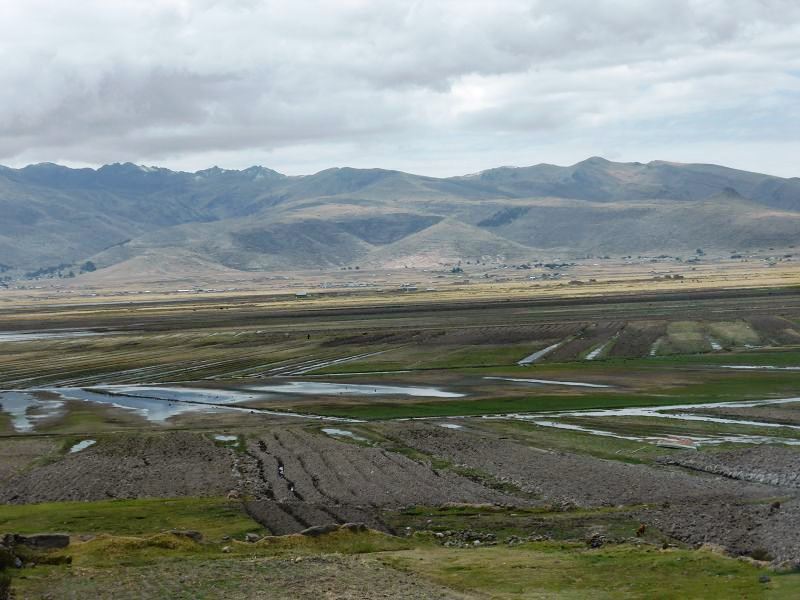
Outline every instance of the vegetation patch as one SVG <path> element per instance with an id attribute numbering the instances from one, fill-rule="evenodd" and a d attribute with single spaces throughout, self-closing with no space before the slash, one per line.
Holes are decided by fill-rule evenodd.
<path id="1" fill-rule="evenodd" d="M 25 505 L 0 505 L 0 530 L 24 534 L 55 531 L 72 534 L 109 534 L 117 536 L 134 536 L 175 529 L 187 529 L 201 531 L 207 538 L 216 539 L 226 535 L 241 536 L 250 531 L 260 531 L 262 527 L 246 514 L 240 503 L 219 498 L 188 498 L 117 500 L 90 502 L 62 502 Z"/>

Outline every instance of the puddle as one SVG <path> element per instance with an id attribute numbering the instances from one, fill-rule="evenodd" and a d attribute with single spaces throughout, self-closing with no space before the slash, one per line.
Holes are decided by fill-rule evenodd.
<path id="1" fill-rule="evenodd" d="M 533 353 L 517 362 L 517 364 L 522 366 L 531 364 L 535 362 L 549 353 L 553 351 L 562 345 L 565 341 L 561 341 L 554 344 L 543 349 Z"/>
<path id="2" fill-rule="evenodd" d="M 0 410 L 10 415 L 12 427 L 18 432 L 28 432 L 34 429 L 35 422 L 58 414 L 64 403 L 57 400 L 41 400 L 29 392 L 17 391 L 1 391 L 0 396 Z"/>
<path id="3" fill-rule="evenodd" d="M 322 428 L 321 431 L 330 436 L 335 437 L 346 437 L 354 440 L 361 441 L 368 441 L 367 438 L 362 437 L 357 435 L 350 431 L 334 428 Z"/>
<path id="4" fill-rule="evenodd" d="M 484 377 L 484 379 L 491 380 L 499 380 L 512 382 L 527 383 L 568 386 L 594 388 L 609 388 L 614 387 L 609 385 L 566 381 L 550 380 L 539 379 L 519 378 L 489 377 Z"/>
<path id="5" fill-rule="evenodd" d="M 461 425 L 450 423 L 437 423 L 438 426 L 448 429 L 459 430 L 459 429 L 463 429 L 463 426 Z"/>
<path id="6" fill-rule="evenodd" d="M 238 440 L 238 436 L 234 435 L 215 434 L 213 437 L 215 441 L 226 442 L 234 442 Z"/>
<path id="7" fill-rule="evenodd" d="M 84 440 L 75 444 L 70 448 L 69 453 L 76 453 L 86 449 L 96 444 L 96 440 L 88 439 L 89 440 Z"/>
<path id="8" fill-rule="evenodd" d="M 61 339 L 108 335 L 108 333 L 104 333 L 87 331 L 82 330 L 78 331 L 60 331 L 22 331 L 0 332 L 0 343 L 7 342 L 17 342 L 32 341 L 54 339 Z"/>
<path id="9" fill-rule="evenodd" d="M 402 395 L 416 397 L 427 397 L 450 398 L 464 397 L 464 394 L 446 391 L 435 388 L 358 384 L 346 384 L 319 382 L 288 382 L 290 383 L 268 386 L 261 386 L 248 389 L 266 392 L 279 393 L 313 395 L 375 396 Z"/>

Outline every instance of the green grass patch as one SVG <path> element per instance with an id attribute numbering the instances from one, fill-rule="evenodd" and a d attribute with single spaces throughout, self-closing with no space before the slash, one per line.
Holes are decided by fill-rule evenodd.
<path id="1" fill-rule="evenodd" d="M 546 535 L 553 539 L 565 541 L 583 541 L 592 533 L 600 533 L 610 540 L 628 540 L 634 537 L 641 523 L 629 515 L 631 507 L 578 510 L 556 510 L 550 505 L 528 508 L 509 508 L 486 505 L 455 505 L 443 507 L 411 507 L 400 511 L 384 513 L 383 519 L 399 530 L 409 527 L 424 536 L 426 532 L 439 533 L 450 531 L 471 531 L 494 534 L 500 543 L 511 536 Z M 665 536 L 655 529 L 648 528 L 641 540 L 661 544 Z"/>
<path id="2" fill-rule="evenodd" d="M 241 536 L 250 531 L 262 531 L 261 526 L 250 518 L 244 511 L 240 503 L 220 498 L 181 498 L 177 499 L 148 499 L 45 503 L 29 505 L 0 505 L 0 530 L 19 533 L 60 532 L 74 534 L 98 534 L 103 533 L 122 536 L 144 535 L 172 529 L 187 529 L 198 530 L 211 539 L 219 538 L 225 535 Z"/>
<path id="3" fill-rule="evenodd" d="M 664 599 L 687 598 L 710 600 L 715 599 L 767 597 L 790 598 L 800 596 L 800 575 L 770 576 L 773 580 L 766 585 L 759 582 L 759 575 L 765 572 L 747 564 L 707 552 L 669 549 L 665 551 L 647 546 L 640 547 L 622 545 L 590 550 L 583 545 L 551 542 L 530 544 L 513 548 L 502 547 L 458 550 L 430 548 L 386 556 L 383 560 L 390 566 L 412 572 L 462 592 L 484 594 L 492 598 L 542 598 L 546 597 L 612 599 L 617 598 Z"/>

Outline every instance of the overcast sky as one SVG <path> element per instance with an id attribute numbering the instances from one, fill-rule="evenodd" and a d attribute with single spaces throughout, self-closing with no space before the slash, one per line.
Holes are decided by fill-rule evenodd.
<path id="1" fill-rule="evenodd" d="M 311 173 L 332 166 L 381 167 L 434 175 L 464 174 L 499 165 L 570 164 L 596 154 L 613 160 L 711 162 L 786 176 L 800 176 L 800 3 L 796 0 L 419 0 L 0 0 L 0 163 L 15 166 L 46 161 L 89 166 L 123 161 L 193 170 L 215 165 L 235 169 L 258 163 L 291 174 Z"/>

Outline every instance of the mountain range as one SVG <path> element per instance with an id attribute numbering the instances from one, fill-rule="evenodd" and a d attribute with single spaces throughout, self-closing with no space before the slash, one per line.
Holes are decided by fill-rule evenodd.
<path id="1" fill-rule="evenodd" d="M 790 246 L 800 240 L 800 178 L 783 178 L 707 164 L 683 164 L 667 162 L 621 163 L 594 157 L 567 167 L 544 164 L 528 167 L 502 167 L 460 177 L 436 178 L 383 169 L 332 168 L 308 176 L 288 176 L 260 166 L 232 171 L 216 167 L 191 173 L 125 163 L 78 170 L 46 162 L 17 169 L 0 167 L 0 271 L 14 275 L 78 272 L 88 261 L 91 269 L 229 269 L 251 271 L 281 271 L 348 267 L 373 268 L 432 267 L 464 261 L 528 261 L 541 256 L 563 256 L 684 253 L 699 247 L 727 252 Z"/>

